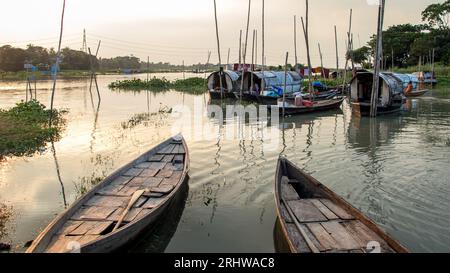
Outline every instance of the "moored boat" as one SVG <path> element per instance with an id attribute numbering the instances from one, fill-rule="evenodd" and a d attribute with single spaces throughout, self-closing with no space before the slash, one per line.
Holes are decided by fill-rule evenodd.
<path id="1" fill-rule="evenodd" d="M 77 201 L 69 208 L 52 222 L 34 241 L 27 251 L 29 253 L 63 253 L 67 252 L 98 253 L 112 252 L 130 243 L 168 211 L 167 209 L 188 179 L 189 159 L 188 148 L 182 136 L 178 135 L 167 140 L 118 170 L 108 177 Z"/>
<path id="2" fill-rule="evenodd" d="M 402 106 L 405 101 L 403 93 L 404 87 L 403 88 L 404 83 L 395 75 L 391 73 L 384 73 L 380 73 L 380 81 L 378 93 L 377 108 L 377 115 L 389 114 L 401 111 Z M 374 76 L 373 72 L 365 71 L 359 71 L 351 82 L 351 99 L 352 111 L 356 114 L 362 116 L 370 116 L 371 103 L 373 80 Z"/>
<path id="3" fill-rule="evenodd" d="M 314 112 L 318 112 L 331 110 L 340 108 L 345 98 L 334 98 L 327 100 L 315 101 L 312 106 L 295 106 L 292 100 L 290 104 L 287 99 L 286 104 L 284 108 L 285 115 L 297 115 L 309 113 Z M 281 105 L 275 105 L 268 106 L 269 110 L 273 110 L 273 108 L 277 108 L 281 116 L 283 112 L 283 107 L 281 101 Z"/>
<path id="4" fill-rule="evenodd" d="M 211 99 L 234 98 L 234 92 L 238 90 L 238 85 L 237 81 L 239 77 L 239 73 L 238 72 L 226 70 L 221 72 L 219 71 L 213 73 L 208 77 L 207 81 L 207 85 Z M 220 80 L 220 73 L 222 73 L 222 82 Z M 221 87 L 220 83 L 222 83 L 222 87 Z"/>
<path id="5" fill-rule="evenodd" d="M 405 94 L 408 97 L 419 97 L 424 95 L 430 91 L 426 89 L 423 90 L 414 90 Z"/>
<path id="6" fill-rule="evenodd" d="M 275 228 L 275 240 L 278 251 L 285 251 L 293 253 L 401 253 L 407 253 L 408 250 L 359 211 L 335 193 L 296 166 L 285 158 L 279 157 L 275 180 L 275 195 L 278 218 L 278 222 Z"/>

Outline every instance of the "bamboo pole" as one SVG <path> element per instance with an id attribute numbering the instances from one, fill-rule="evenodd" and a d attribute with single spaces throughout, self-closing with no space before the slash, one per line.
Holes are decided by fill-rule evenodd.
<path id="1" fill-rule="evenodd" d="M 288 65 L 288 57 L 289 53 L 287 51 L 286 53 L 285 70 L 284 86 L 283 95 L 283 110 L 282 108 L 283 114 L 282 112 L 284 118 L 285 115 L 285 105 L 286 99 L 287 83 Z"/>
<path id="2" fill-rule="evenodd" d="M 295 67 L 294 65 L 296 72 L 297 70 L 298 62 L 297 45 L 297 18 L 295 14 L 294 17 L 294 44 L 295 60 Z"/>
<path id="3" fill-rule="evenodd" d="M 240 30 L 239 46 L 239 64 L 243 63 L 242 62 L 242 30 Z"/>
<path id="4" fill-rule="evenodd" d="M 61 52 L 62 37 L 63 35 L 64 22 L 65 6 L 66 2 L 67 1 L 63 0 L 63 5 L 61 18 L 61 22 L 60 33 L 58 49 L 56 57 L 55 66 L 55 72 L 52 90 L 51 101 L 50 108 L 49 127 L 53 126 L 52 125 L 53 113 L 53 109 L 55 93 L 57 77 Z"/>
<path id="5" fill-rule="evenodd" d="M 257 68 L 258 62 L 258 32 L 255 28 L 255 68 Z"/>
<path id="6" fill-rule="evenodd" d="M 339 57 L 338 46 L 337 29 L 336 25 L 334 26 L 335 36 L 335 41 L 336 57 L 336 71 L 338 77 L 339 74 Z"/>
<path id="7" fill-rule="evenodd" d="M 97 92 L 99 101 L 100 103 L 101 99 L 101 98 L 98 85 L 96 78 L 96 74 L 94 66 L 92 59 L 92 56 L 91 51 L 89 46 L 88 49 L 88 50 L 90 61 L 92 77 L 90 78 L 93 78 L 96 85 Z"/>
<path id="8" fill-rule="evenodd" d="M 216 34 L 217 42 L 217 46 L 219 62 L 219 75 L 220 81 L 219 79 L 220 84 L 221 98 L 223 98 L 223 89 L 222 76 L 222 72 L 223 72 L 221 56 L 220 47 L 219 31 L 218 24 L 217 11 L 216 0 L 214 0 L 214 6 L 215 20 Z M 183 60 L 183 64 L 184 66 L 184 62 Z"/>
<path id="9" fill-rule="evenodd" d="M 394 50 L 392 46 L 391 51 L 391 59 L 392 57 L 391 71 L 394 71 Z"/>
<path id="10" fill-rule="evenodd" d="M 306 0 L 306 20 L 304 21 L 303 17 L 301 17 L 302 25 L 305 38 L 306 47 L 307 51 L 307 57 L 309 73 L 308 78 L 309 81 L 308 86 L 308 90 L 311 98 L 314 100 L 313 88 L 312 83 L 312 68 L 310 55 L 309 38 L 309 34 L 308 30 L 309 24 L 309 2 L 310 1 Z"/>
<path id="11" fill-rule="evenodd" d="M 262 91 L 265 90 L 265 78 L 264 74 L 265 66 L 265 0 L 262 0 L 262 61 L 262 74 L 263 76 L 262 80 L 261 89 Z"/>
<path id="12" fill-rule="evenodd" d="M 318 43 L 319 54 L 321 63 L 321 75 L 324 79 L 325 77 L 325 76 L 323 64 L 323 57 L 321 49 L 320 43 Z"/>
<path id="13" fill-rule="evenodd" d="M 374 68 L 375 68 L 374 74 L 373 85 L 371 100 L 371 106 L 370 117 L 377 117 L 378 96 L 379 92 L 379 88 L 380 68 L 383 48 L 382 47 L 382 33 L 384 17 L 385 0 L 381 0 L 379 8 L 378 22 L 377 33 L 377 39 L 376 52 Z"/>
<path id="14" fill-rule="evenodd" d="M 435 74 L 434 76 L 435 70 L 435 48 L 433 48 L 432 51 L 432 67 L 431 71 L 432 69 L 431 82 L 431 87 L 433 87 L 433 82 L 435 78 Z"/>
<path id="15" fill-rule="evenodd" d="M 350 11 L 349 30 L 347 33 L 347 44 L 346 48 L 347 48 L 346 60 L 344 68 L 344 77 L 343 84 L 344 88 L 345 88 L 347 80 L 347 76 L 348 62 L 349 61 L 348 58 L 350 54 L 351 48 L 351 35 L 350 35 L 352 27 L 352 15 L 353 13 L 351 8 Z"/>
<path id="16" fill-rule="evenodd" d="M 230 53 L 231 49 L 229 48 L 228 47 L 227 61 L 227 68 L 228 70 L 228 66 L 230 65 Z"/>
<path id="17" fill-rule="evenodd" d="M 255 42 L 256 30 L 253 30 L 252 48 L 252 62 L 250 70 L 251 74 L 251 86 L 250 91 L 252 92 L 254 87 L 253 84 L 253 79 L 254 81 L 253 75 L 254 59 L 255 61 L 254 55 L 255 57 Z"/>
<path id="18" fill-rule="evenodd" d="M 248 11 L 247 22 L 246 31 L 246 35 L 244 47 L 243 57 L 243 61 L 244 65 L 242 66 L 241 85 L 240 96 L 242 100 L 244 86 L 244 82 L 245 70 L 244 68 L 246 63 L 246 57 L 247 51 L 249 26 L 251 10 L 251 0 L 249 0 Z"/>
<path id="19" fill-rule="evenodd" d="M 208 51 L 208 56 L 207 61 L 205 65 L 205 81 L 207 77 L 207 68 L 210 61 L 211 53 L 211 51 Z"/>

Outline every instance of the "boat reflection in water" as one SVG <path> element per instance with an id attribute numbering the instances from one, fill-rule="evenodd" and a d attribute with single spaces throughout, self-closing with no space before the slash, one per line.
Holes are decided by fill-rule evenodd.
<path id="1" fill-rule="evenodd" d="M 166 216 L 158 220 L 154 225 L 149 227 L 147 232 L 142 237 L 136 245 L 130 247 L 129 252 L 134 253 L 164 253 L 172 238 L 176 232 L 186 205 L 186 201 L 188 196 L 189 190 L 189 182 L 184 184 L 173 200 L 167 211 Z"/>

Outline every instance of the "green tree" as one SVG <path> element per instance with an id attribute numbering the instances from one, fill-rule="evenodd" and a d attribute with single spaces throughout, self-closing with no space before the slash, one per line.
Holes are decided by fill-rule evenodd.
<path id="1" fill-rule="evenodd" d="M 440 3 L 429 5 L 422 13 L 422 20 L 428 22 L 428 26 L 431 28 L 447 29 L 449 28 L 450 18 L 450 0 L 448 0 L 441 4 Z"/>
<path id="2" fill-rule="evenodd" d="M 26 53 L 23 49 L 17 48 L 15 48 L 9 45 L 4 45 L 6 46 L 0 47 L 0 70 L 16 72 L 24 69 L 24 65 L 26 58 Z"/>
<path id="3" fill-rule="evenodd" d="M 347 58 L 349 61 L 352 57 L 353 55 L 353 62 L 357 64 L 361 64 L 364 67 L 368 67 L 370 63 L 370 59 L 372 51 L 370 47 L 366 46 L 363 46 L 362 48 L 356 49 L 351 52 L 347 53 Z"/>

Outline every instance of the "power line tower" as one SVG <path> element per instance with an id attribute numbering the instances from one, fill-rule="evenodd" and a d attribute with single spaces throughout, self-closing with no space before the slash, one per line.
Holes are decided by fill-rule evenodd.
<path id="1" fill-rule="evenodd" d="M 87 54 L 88 50 L 86 36 L 86 31 L 84 28 L 83 33 L 83 45 L 81 51 L 82 51 Z"/>

